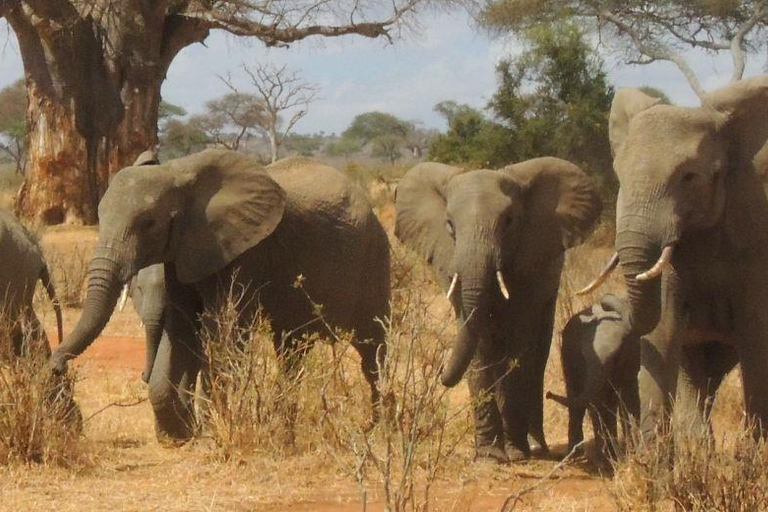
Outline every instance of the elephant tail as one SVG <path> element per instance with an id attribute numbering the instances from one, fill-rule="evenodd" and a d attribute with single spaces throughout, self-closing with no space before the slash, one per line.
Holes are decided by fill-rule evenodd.
<path id="1" fill-rule="evenodd" d="M 546 398 L 555 402 L 565 407 L 569 407 L 569 402 L 567 398 L 561 395 L 558 395 L 551 392 L 547 391 L 546 396 Z"/>
<path id="2" fill-rule="evenodd" d="M 49 270 L 46 264 L 44 264 L 41 270 L 39 277 L 48 296 L 52 303 L 56 317 L 58 341 L 60 345 L 63 340 L 63 324 L 61 304 L 57 297 L 55 289 L 53 285 Z"/>

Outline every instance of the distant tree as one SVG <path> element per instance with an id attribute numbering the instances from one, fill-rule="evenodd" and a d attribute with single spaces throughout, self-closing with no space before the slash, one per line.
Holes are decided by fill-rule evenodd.
<path id="1" fill-rule="evenodd" d="M 295 134 L 290 134 L 283 140 L 283 147 L 288 152 L 294 152 L 304 156 L 313 156 L 322 146 L 324 142 L 324 137 L 320 134 L 307 135 Z"/>
<path id="2" fill-rule="evenodd" d="M 0 91 L 0 151 L 10 157 L 14 164 L 17 174 L 23 174 L 27 155 L 27 138 L 25 117 L 27 105 L 26 90 L 24 80 L 20 79 Z"/>
<path id="3" fill-rule="evenodd" d="M 269 139 L 272 163 L 278 159 L 280 148 L 299 120 L 306 116 L 309 106 L 316 98 L 318 90 L 316 85 L 303 81 L 298 73 L 290 70 L 284 65 L 279 67 L 271 64 L 260 64 L 253 66 L 243 64 L 242 68 L 250 79 L 250 84 L 255 89 L 254 97 L 258 99 L 263 108 L 263 114 L 260 119 L 260 124 Z M 234 92 L 238 92 L 230 80 L 224 80 Z"/>
<path id="4" fill-rule="evenodd" d="M 329 145 L 326 151 L 329 156 L 343 156 L 347 161 L 350 156 L 361 151 L 362 145 L 360 141 L 356 139 L 348 137 L 340 137 L 339 139 Z"/>
<path id="5" fill-rule="evenodd" d="M 264 127 L 268 122 L 268 114 L 266 106 L 258 96 L 248 93 L 233 91 L 206 103 L 206 110 L 205 114 L 194 116 L 191 120 L 197 127 L 204 131 L 212 142 L 231 150 L 237 151 L 243 141 L 248 139 L 257 134 L 264 132 Z"/>
<path id="6" fill-rule="evenodd" d="M 598 40 L 609 45 L 622 56 L 625 64 L 644 65 L 659 61 L 669 61 L 680 70 L 696 94 L 701 98 L 706 91 L 685 57 L 685 52 L 695 47 L 713 53 L 727 52 L 731 54 L 733 65 L 731 80 L 736 81 L 743 77 L 747 55 L 757 53 L 766 48 L 766 33 L 768 29 L 768 0 L 669 0 L 661 1 L 635 0 L 565 0 L 561 1 L 543 0 L 489 0 L 482 11 L 481 23 L 495 31 L 519 33 L 535 27 L 544 27 L 567 20 L 576 21 L 583 29 L 599 35 Z"/>
<path id="7" fill-rule="evenodd" d="M 371 144 L 371 155 L 394 164 L 402 155 L 402 149 L 406 147 L 408 138 L 414 129 L 414 125 L 407 121 L 402 120 L 391 114 L 379 112 L 368 112 L 356 116 L 350 125 L 342 134 L 342 139 L 349 139 L 357 141 L 361 147 Z"/>
<path id="8" fill-rule="evenodd" d="M 482 167 L 497 168 L 512 162 L 516 160 L 512 138 L 512 132 L 507 127 L 488 119 L 479 111 L 467 105 L 459 104 L 453 101 L 443 101 L 434 107 L 435 111 L 445 117 L 448 123 L 448 129 L 446 133 L 435 136 L 429 143 L 428 158 L 435 161 L 452 164 L 466 165 L 477 168 Z"/>
<path id="9" fill-rule="evenodd" d="M 608 117 L 614 89 L 609 85 L 600 59 L 594 56 L 584 41 L 581 29 L 571 22 L 529 29 L 525 34 L 528 47 L 515 61 L 502 61 L 497 68 L 499 87 L 489 103 L 490 110 L 513 134 L 511 139 L 516 157 L 521 160 L 547 155 L 560 157 L 580 165 L 600 183 L 606 198 L 612 200 L 617 184 L 612 168 L 612 159 L 608 138 Z"/>
<path id="10" fill-rule="evenodd" d="M 162 159 L 175 158 L 188 155 L 195 152 L 200 151 L 206 147 L 210 140 L 207 134 L 199 125 L 194 118 L 187 120 L 171 119 L 166 122 L 160 138 Z"/>

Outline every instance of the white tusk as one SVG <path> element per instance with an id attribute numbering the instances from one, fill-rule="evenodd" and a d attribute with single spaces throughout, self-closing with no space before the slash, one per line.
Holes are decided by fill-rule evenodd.
<path id="1" fill-rule="evenodd" d="M 593 291 L 602 285 L 609 277 L 618 264 L 619 260 L 618 253 L 614 251 L 614 254 L 601 272 L 594 280 L 585 287 L 574 294 L 577 295 L 584 295 Z"/>
<path id="2" fill-rule="evenodd" d="M 119 299 L 118 305 L 118 309 L 121 313 L 122 312 L 124 308 L 128 298 L 129 288 L 129 284 L 125 284 L 123 288 Z"/>
<path id="3" fill-rule="evenodd" d="M 446 295 L 446 298 L 450 299 L 450 298 L 454 291 L 458 280 L 458 273 L 454 273 L 453 277 Z"/>
<path id="4" fill-rule="evenodd" d="M 496 275 L 499 287 L 502 294 L 506 300 L 509 300 L 509 293 L 504 281 L 504 277 L 501 271 L 502 270 L 497 270 Z"/>
<path id="5" fill-rule="evenodd" d="M 673 250 L 673 245 L 665 246 L 658 260 L 653 266 L 652 268 L 645 272 L 638 275 L 634 278 L 638 281 L 646 281 L 657 277 L 661 275 L 664 269 L 671 266 L 671 261 Z"/>

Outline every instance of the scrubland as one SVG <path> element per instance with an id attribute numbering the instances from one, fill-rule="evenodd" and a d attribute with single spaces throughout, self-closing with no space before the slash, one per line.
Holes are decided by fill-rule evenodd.
<path id="1" fill-rule="evenodd" d="M 152 414 L 140 376 L 144 353 L 142 330 L 131 306 L 115 314 L 99 341 L 72 366 L 75 396 L 82 412 L 82 436 L 72 435 L 77 423 L 66 416 L 66 408 L 52 400 L 42 361 L 14 362 L 7 356 L 0 362 L 0 510 L 756 510 L 768 507 L 768 451 L 745 434 L 739 372 L 730 375 L 722 386 L 714 411 L 714 444 L 702 438 L 686 437 L 676 444 L 677 464 L 669 466 L 670 439 L 642 446 L 615 466 L 615 477 L 600 474 L 587 457 L 574 457 L 561 464 L 567 442 L 567 412 L 552 401 L 545 404 L 545 431 L 553 451 L 551 460 L 533 460 L 509 466 L 473 462 L 471 406 L 465 383 L 446 391 L 439 383 L 439 366 L 455 331 L 448 301 L 433 283 L 427 266 L 393 240 L 393 318 L 383 320 L 388 333 L 390 359 L 383 371 L 385 400 L 383 419 L 372 425 L 368 390 L 346 332 L 319 339 L 297 371 L 287 375 L 281 371 L 269 338 L 269 322 L 258 318 L 246 333 L 233 327 L 230 309 L 219 312 L 218 343 L 209 345 L 217 376 L 210 395 L 198 403 L 209 419 L 201 434 L 187 445 L 173 449 L 161 447 L 155 440 Z M 586 244 L 567 253 L 544 389 L 563 393 L 558 334 L 568 318 L 597 297 L 575 298 L 573 292 L 591 280 L 612 252 L 611 220 L 604 222 Z M 90 251 L 96 239 L 96 229 L 67 227 L 38 230 L 58 291 L 65 306 L 65 333 L 73 327 L 81 311 L 79 309 Z M 376 177 L 369 187 L 376 210 L 389 232 L 394 228 L 391 186 Z M 41 293 L 35 304 L 55 345 L 55 323 L 51 308 Z M 361 182 L 377 176 L 387 181 L 393 173 L 358 172 Z M 621 283 L 615 276 L 599 291 L 621 292 Z"/>

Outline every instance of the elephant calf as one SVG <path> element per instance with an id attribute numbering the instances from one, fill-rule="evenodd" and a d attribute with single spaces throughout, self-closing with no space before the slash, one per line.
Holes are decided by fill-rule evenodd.
<path id="1" fill-rule="evenodd" d="M 548 392 L 546 397 L 569 407 L 569 451 L 583 441 L 583 420 L 587 408 L 589 408 L 595 434 L 597 448 L 602 456 L 612 456 L 614 444 L 617 434 L 617 418 L 621 416 L 623 433 L 627 437 L 630 416 L 636 418 L 639 414 L 639 402 L 637 378 L 640 360 L 640 339 L 623 337 L 623 325 L 628 306 L 627 301 L 606 293 L 598 303 L 579 312 L 569 319 L 562 333 L 562 364 L 566 388 L 567 398 Z"/>

